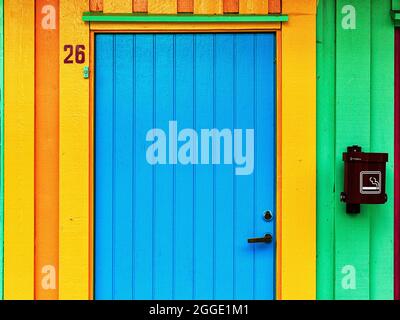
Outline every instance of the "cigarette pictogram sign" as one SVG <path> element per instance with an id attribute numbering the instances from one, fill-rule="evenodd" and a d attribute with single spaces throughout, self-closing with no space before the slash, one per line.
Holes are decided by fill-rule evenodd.
<path id="1" fill-rule="evenodd" d="M 380 171 L 362 171 L 360 174 L 360 193 L 363 194 L 381 194 L 382 190 L 381 186 L 382 174 Z"/>

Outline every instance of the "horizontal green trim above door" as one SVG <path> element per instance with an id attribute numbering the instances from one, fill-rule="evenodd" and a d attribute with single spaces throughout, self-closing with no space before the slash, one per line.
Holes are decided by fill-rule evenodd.
<path id="1" fill-rule="evenodd" d="M 190 14 L 168 15 L 133 14 L 106 14 L 90 12 L 85 12 L 83 15 L 83 21 L 88 22 L 149 22 L 182 23 L 187 22 L 192 23 L 197 22 L 201 23 L 224 22 L 240 22 L 244 23 L 259 22 L 287 22 L 289 19 L 288 15 L 234 15 L 230 14 L 218 15 L 196 15 Z"/>

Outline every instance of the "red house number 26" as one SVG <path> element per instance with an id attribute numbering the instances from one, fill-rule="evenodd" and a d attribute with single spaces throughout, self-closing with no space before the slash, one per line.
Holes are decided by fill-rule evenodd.
<path id="1" fill-rule="evenodd" d="M 85 47 L 85 45 L 75 45 L 77 46 L 71 45 L 64 45 L 64 50 L 67 54 L 66 58 L 64 59 L 64 63 L 67 64 L 71 64 L 75 63 L 80 64 L 84 64 L 86 60 Z"/>

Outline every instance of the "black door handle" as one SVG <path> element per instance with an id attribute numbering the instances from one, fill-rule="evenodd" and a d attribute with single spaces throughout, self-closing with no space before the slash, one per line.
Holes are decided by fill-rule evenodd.
<path id="1" fill-rule="evenodd" d="M 262 238 L 258 238 L 248 239 L 248 243 L 271 243 L 273 240 L 273 238 L 271 234 L 267 234 Z"/>

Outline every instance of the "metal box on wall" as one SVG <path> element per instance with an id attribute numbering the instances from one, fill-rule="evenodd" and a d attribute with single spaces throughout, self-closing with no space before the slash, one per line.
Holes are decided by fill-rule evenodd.
<path id="1" fill-rule="evenodd" d="M 386 164 L 388 161 L 388 153 L 363 153 L 360 146 L 353 146 L 348 148 L 348 152 L 343 153 L 343 159 L 345 163 L 344 174 L 344 192 L 341 193 L 341 200 L 347 204 L 347 213 L 360 213 L 360 204 L 383 204 L 387 202 L 386 185 Z"/>

